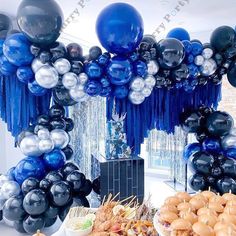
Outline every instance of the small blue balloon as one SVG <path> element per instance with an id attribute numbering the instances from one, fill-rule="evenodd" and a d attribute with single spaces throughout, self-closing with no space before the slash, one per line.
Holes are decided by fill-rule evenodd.
<path id="1" fill-rule="evenodd" d="M 236 159 L 236 147 L 234 148 L 229 148 L 225 153 L 227 157 L 231 158 Z"/>
<path id="2" fill-rule="evenodd" d="M 33 81 L 28 83 L 28 88 L 31 93 L 36 96 L 41 96 L 45 95 L 48 91 L 47 89 L 42 87 L 38 84 L 36 80 Z"/>
<path id="3" fill-rule="evenodd" d="M 133 62 L 137 61 L 139 57 L 139 54 L 137 52 L 133 52 L 129 57 L 129 59 Z"/>
<path id="4" fill-rule="evenodd" d="M 8 76 L 15 74 L 15 73 L 17 69 L 17 67 L 10 63 L 6 57 L 5 56 L 1 56 L 0 59 L 0 71 L 3 75 Z"/>
<path id="5" fill-rule="evenodd" d="M 99 65 L 106 66 L 108 64 L 111 57 L 109 53 L 107 52 L 99 56 L 99 58 L 97 60 L 99 64 Z"/>
<path id="6" fill-rule="evenodd" d="M 191 54 L 189 54 L 186 58 L 187 64 L 193 64 L 194 62 L 195 57 Z"/>
<path id="7" fill-rule="evenodd" d="M 15 176 L 14 171 L 15 173 L 15 167 L 10 168 L 7 172 L 7 176 L 9 180 L 15 181 Z"/>
<path id="8" fill-rule="evenodd" d="M 182 43 L 184 46 L 185 52 L 186 54 L 190 54 L 192 50 L 192 43 L 191 42 L 187 40 L 183 40 Z"/>
<path id="9" fill-rule="evenodd" d="M 189 72 L 189 76 L 193 78 L 197 78 L 197 77 L 199 73 L 199 68 L 194 64 L 189 64 L 188 67 Z"/>
<path id="10" fill-rule="evenodd" d="M 202 144 L 204 150 L 212 153 L 219 153 L 221 151 L 221 147 L 220 142 L 218 139 L 210 138 L 208 138 L 204 140 Z"/>
<path id="11" fill-rule="evenodd" d="M 110 81 L 105 77 L 103 77 L 100 81 L 102 85 L 103 88 L 111 86 L 110 85 Z"/>
<path id="12" fill-rule="evenodd" d="M 174 38 L 180 40 L 180 41 L 187 40 L 189 41 L 190 40 L 190 36 L 188 32 L 183 28 L 176 28 L 172 29 L 167 35 L 167 38 Z"/>
<path id="13" fill-rule="evenodd" d="M 134 61 L 133 66 L 135 75 L 142 77 L 145 77 L 147 74 L 148 69 L 147 64 L 140 60 L 139 60 L 135 62 Z"/>
<path id="14" fill-rule="evenodd" d="M 14 172 L 15 180 L 20 184 L 22 184 L 24 181 L 25 180 L 30 177 L 33 177 L 39 180 L 43 179 L 45 177 L 46 173 L 45 167 L 43 161 L 41 157 L 26 157 L 18 163 L 16 167 Z"/>
<path id="15" fill-rule="evenodd" d="M 109 77 L 112 84 L 117 85 L 124 85 L 128 83 L 129 83 L 132 78 L 133 74 L 133 67 L 131 63 L 127 58 L 119 56 L 116 56 L 112 58 L 107 68 L 107 73 Z"/>
<path id="16" fill-rule="evenodd" d="M 110 96 L 112 92 L 112 88 L 109 86 L 107 87 L 103 87 L 101 93 L 100 91 L 100 96 L 105 97 L 109 97 Z"/>
<path id="17" fill-rule="evenodd" d="M 177 89 L 181 89 L 183 87 L 183 83 L 181 82 L 176 82 L 175 85 L 176 90 Z"/>
<path id="18" fill-rule="evenodd" d="M 1 39 L 0 40 L 0 55 L 4 54 L 3 53 L 3 45 L 5 40 Z"/>
<path id="19" fill-rule="evenodd" d="M 18 33 L 10 36 L 6 39 L 3 45 L 3 52 L 9 61 L 11 63 L 17 66 L 23 66 L 31 64 L 32 61 L 34 57 L 30 50 L 30 47 L 31 45 L 27 38 L 22 33 Z"/>
<path id="20" fill-rule="evenodd" d="M 128 90 L 127 86 L 115 86 L 113 93 L 114 97 L 118 98 L 119 99 L 123 99 L 127 97 L 129 93 L 129 88 Z"/>
<path id="21" fill-rule="evenodd" d="M 115 3 L 108 6 L 104 9 L 102 11 L 97 18 L 96 27 L 97 34 L 101 44 L 108 52 L 118 54 L 126 54 L 134 51 L 138 46 L 142 39 L 144 30 L 143 22 L 142 18 L 137 10 L 132 6 L 128 4 L 124 3 Z"/>
<path id="22" fill-rule="evenodd" d="M 66 157 L 63 151 L 62 151 L 58 149 L 55 149 L 49 153 L 44 154 L 43 159 L 45 165 L 47 169 L 47 170 L 51 171 L 54 170 L 58 170 L 64 166 L 66 161 Z"/>
<path id="23" fill-rule="evenodd" d="M 187 161 L 188 161 L 188 160 L 192 154 L 194 154 L 196 152 L 202 151 L 202 145 L 199 143 L 192 143 L 190 144 L 186 146 L 185 145 L 184 152 L 184 160 Z"/>
<path id="24" fill-rule="evenodd" d="M 31 68 L 32 67 L 28 67 L 26 66 L 24 67 L 20 67 L 18 68 L 16 73 L 17 75 L 18 80 L 23 83 L 28 84 L 28 82 L 29 82 L 34 78 L 34 74 Z"/>
<path id="25" fill-rule="evenodd" d="M 195 56 L 200 55 L 202 53 L 203 49 L 203 45 L 200 43 L 195 41 L 193 42 L 192 43 L 192 52 L 191 53 Z"/>
<path id="26" fill-rule="evenodd" d="M 100 94 L 102 90 L 102 86 L 100 82 L 93 80 L 91 80 L 87 82 L 84 89 L 87 94 L 93 97 L 96 96 L 100 95 Z"/>
<path id="27" fill-rule="evenodd" d="M 85 73 L 90 77 L 88 78 L 96 79 L 100 78 L 102 76 L 103 70 L 102 68 L 97 62 L 93 61 L 94 62 L 89 62 L 85 67 Z"/>

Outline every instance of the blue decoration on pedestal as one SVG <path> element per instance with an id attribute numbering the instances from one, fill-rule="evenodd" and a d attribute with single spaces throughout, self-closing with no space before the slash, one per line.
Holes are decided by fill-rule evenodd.
<path id="1" fill-rule="evenodd" d="M 62 167 L 63 167 L 66 161 L 66 158 L 64 152 L 58 149 L 54 149 L 52 152 L 48 153 L 45 154 L 43 158 L 44 163 L 48 171 L 49 170 L 58 170 Z"/>

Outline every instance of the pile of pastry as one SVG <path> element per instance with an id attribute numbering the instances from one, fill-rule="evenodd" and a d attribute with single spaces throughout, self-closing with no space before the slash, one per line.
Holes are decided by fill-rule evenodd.
<path id="1" fill-rule="evenodd" d="M 231 193 L 227 193 L 222 196 L 216 194 L 210 191 L 204 191 L 192 196 L 185 192 L 180 192 L 173 196 L 166 199 L 163 206 L 159 210 L 157 214 L 156 223 L 159 230 L 163 236 L 236 236 L 236 195 Z"/>

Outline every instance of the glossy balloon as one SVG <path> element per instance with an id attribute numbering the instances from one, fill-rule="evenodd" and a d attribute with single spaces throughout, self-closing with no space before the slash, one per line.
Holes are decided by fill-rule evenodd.
<path id="1" fill-rule="evenodd" d="M 28 84 L 28 88 L 31 93 L 35 96 L 41 96 L 45 95 L 48 91 L 47 89 L 42 87 L 34 80 L 35 81 L 33 81 L 29 83 Z"/>
<path id="2" fill-rule="evenodd" d="M 15 167 L 11 167 L 7 172 L 6 176 L 8 180 L 10 180 L 15 181 L 14 170 L 15 172 Z M 1 180 L 0 181 L 0 189 L 2 187 Z"/>
<path id="3" fill-rule="evenodd" d="M 236 159 L 236 147 L 232 147 L 232 148 L 227 149 L 226 154 L 226 156 L 231 158 Z"/>
<path id="4" fill-rule="evenodd" d="M 102 76 L 103 70 L 101 66 L 95 61 L 93 61 L 85 65 L 85 73 L 90 77 L 88 78 L 94 79 L 98 79 Z"/>
<path id="5" fill-rule="evenodd" d="M 0 57 L 0 71 L 3 75 L 8 76 L 9 76 L 15 73 L 17 69 L 17 67 L 9 62 L 7 58 L 4 55 Z"/>
<path id="6" fill-rule="evenodd" d="M 94 96 L 98 96 L 102 91 L 102 87 L 101 83 L 95 80 L 91 80 L 87 82 L 84 88 L 84 92 L 85 90 L 88 95 L 93 97 Z"/>
<path id="7" fill-rule="evenodd" d="M 172 29 L 172 30 L 168 32 L 167 37 L 168 38 L 174 38 L 180 40 L 178 41 L 188 40 L 188 41 L 190 40 L 190 36 L 188 32 L 183 28 L 176 28 Z"/>
<path id="8" fill-rule="evenodd" d="M 38 188 L 39 186 L 39 182 L 36 178 L 30 177 L 29 178 L 25 180 L 22 184 L 21 189 L 23 194 L 25 195 L 30 192 L 30 191 Z"/>
<path id="9" fill-rule="evenodd" d="M 68 145 L 63 149 L 62 150 L 64 153 L 66 157 L 66 159 L 67 161 L 71 159 L 73 156 L 74 152 L 71 146 L 69 145 Z"/>
<path id="10" fill-rule="evenodd" d="M 70 89 L 74 88 L 77 84 L 78 80 L 78 76 L 75 73 L 69 72 L 65 74 L 64 75 L 62 79 L 62 83 L 65 88 Z"/>
<path id="11" fill-rule="evenodd" d="M 34 234 L 38 230 L 42 231 L 45 226 L 45 220 L 43 216 L 29 216 L 25 218 L 23 222 L 23 226 L 25 231 L 29 234 Z"/>
<path id="12" fill-rule="evenodd" d="M 60 75 L 63 75 L 69 72 L 71 68 L 71 64 L 70 63 L 67 59 L 63 58 L 60 58 L 56 60 L 53 65 L 54 67 Z"/>
<path id="13" fill-rule="evenodd" d="M 51 171 L 46 175 L 45 179 L 50 181 L 50 183 L 53 183 L 63 180 L 63 178 L 62 174 L 58 171 Z"/>
<path id="14" fill-rule="evenodd" d="M 45 218 L 48 219 L 48 218 L 51 219 L 56 218 L 59 213 L 59 208 L 51 205 L 49 206 L 48 207 L 48 208 L 44 213 Z"/>
<path id="15" fill-rule="evenodd" d="M 24 229 L 23 225 L 23 221 L 22 220 L 20 221 L 14 221 L 14 226 L 13 226 L 16 231 L 21 234 L 25 234 L 26 232 Z"/>
<path id="16" fill-rule="evenodd" d="M 45 192 L 47 193 L 49 190 L 52 184 L 52 182 L 51 181 L 47 179 L 44 179 L 40 181 L 39 185 L 40 189 L 41 189 Z"/>
<path id="17" fill-rule="evenodd" d="M 77 85 L 77 86 L 71 89 L 69 93 L 71 97 L 74 101 L 79 102 L 84 101 L 82 100 L 86 97 L 85 88 L 83 85 Z M 97 83 L 94 88 L 95 88 L 95 90 L 94 90 L 96 93 L 96 85 L 100 82 L 94 81 L 96 82 L 97 82 Z M 90 85 L 88 87 L 92 88 L 90 86 Z M 92 84 L 93 86 L 93 83 Z"/>
<path id="18" fill-rule="evenodd" d="M 34 74 L 31 68 L 29 67 L 20 67 L 16 70 L 18 71 L 16 72 L 18 80 L 23 83 L 28 84 L 28 82 L 29 82 L 34 78 Z"/>
<path id="19" fill-rule="evenodd" d="M 223 137 L 221 141 L 222 148 L 225 150 L 232 148 L 236 148 L 236 136 L 235 136 L 231 134 L 228 135 Z"/>
<path id="20" fill-rule="evenodd" d="M 62 130 L 66 130 L 66 120 L 65 122 L 64 118 L 53 118 L 52 120 L 51 118 L 50 124 L 51 130 L 59 129 Z"/>
<path id="21" fill-rule="evenodd" d="M 66 177 L 74 171 L 77 170 L 79 170 L 78 166 L 71 162 L 69 162 L 65 164 L 62 168 L 62 172 L 64 176 L 65 177 Z"/>
<path id="22" fill-rule="evenodd" d="M 129 94 L 129 98 L 130 102 L 134 104 L 135 105 L 139 105 L 144 102 L 145 98 L 145 97 L 141 92 L 131 91 Z"/>
<path id="23" fill-rule="evenodd" d="M 196 191 L 202 191 L 206 189 L 207 185 L 206 180 L 203 175 L 198 174 L 194 174 L 194 175 L 190 177 L 189 182 L 189 184 L 192 189 Z"/>
<path id="24" fill-rule="evenodd" d="M 86 197 L 87 196 L 91 193 L 92 189 L 92 184 L 90 180 L 86 179 L 84 185 L 80 188 L 79 195 L 80 196 Z"/>
<path id="25" fill-rule="evenodd" d="M 70 140 L 69 136 L 67 132 L 61 129 L 53 129 L 55 130 L 51 131 L 51 139 L 53 140 L 55 147 L 55 148 L 59 148 L 61 149 L 65 148 L 68 144 Z"/>
<path id="26" fill-rule="evenodd" d="M 145 82 L 143 78 L 141 77 L 136 77 L 131 81 L 130 86 L 130 87 L 133 91 L 140 92 L 144 89 L 145 85 Z"/>
<path id="27" fill-rule="evenodd" d="M 64 87 L 56 87 L 53 91 L 53 98 L 57 104 L 58 104 L 62 106 L 72 106 L 76 104 L 77 102 L 72 99 L 70 95 L 69 90 L 68 90 Z"/>
<path id="28" fill-rule="evenodd" d="M 185 161 L 187 161 L 191 156 L 193 154 L 202 150 L 202 145 L 199 143 L 190 143 L 192 144 L 187 144 L 189 145 L 185 146 L 184 151 L 184 155 L 183 153 Z"/>
<path id="29" fill-rule="evenodd" d="M 77 170 L 76 170 L 74 171 L 68 175 L 67 176 L 66 181 L 67 179 L 68 183 L 70 183 L 73 188 L 74 191 L 78 193 L 84 185 L 86 181 L 85 175 Z"/>
<path id="30" fill-rule="evenodd" d="M 92 183 L 93 191 L 98 194 L 100 194 L 101 190 L 100 185 L 100 177 L 99 177 L 95 179 L 94 179 Z"/>
<path id="31" fill-rule="evenodd" d="M 40 129 L 37 133 L 39 139 L 41 140 L 45 140 L 50 138 L 50 133 L 48 129 L 44 128 L 42 129 Z M 44 124 L 47 125 L 48 125 L 48 123 Z M 43 125 L 42 123 L 41 125 Z"/>
<path id="32" fill-rule="evenodd" d="M 136 76 L 144 77 L 146 76 L 148 72 L 148 68 L 146 63 L 140 60 L 138 60 L 133 63 L 134 71 L 134 72 Z"/>
<path id="33" fill-rule="evenodd" d="M 102 51 L 100 47 L 96 46 L 92 46 L 94 47 L 90 48 L 89 53 L 89 59 L 92 60 L 97 60 L 99 57 L 100 56 L 102 55 Z"/>
<path id="34" fill-rule="evenodd" d="M 229 177 L 223 177 L 223 178 L 218 180 L 217 183 L 217 187 L 220 193 L 222 194 L 232 192 L 232 194 L 236 194 L 236 181 L 233 179 Z"/>
<path id="35" fill-rule="evenodd" d="M 32 62 L 31 67 L 33 72 L 35 73 L 42 67 L 46 65 L 49 66 L 49 64 L 47 63 L 43 63 L 39 58 L 35 58 Z"/>
<path id="36" fill-rule="evenodd" d="M 20 186 L 17 182 L 13 181 L 8 181 L 4 182 L 4 183 L 1 188 L 2 196 L 6 199 L 10 199 L 8 198 L 19 196 L 21 192 Z"/>
<path id="37" fill-rule="evenodd" d="M 115 86 L 113 93 L 114 97 L 116 97 L 118 99 L 123 99 L 127 97 L 129 92 L 129 88 L 128 90 L 127 86 L 123 85 L 124 86 Z"/>
<path id="38" fill-rule="evenodd" d="M 39 150 L 39 138 L 35 135 L 32 135 L 24 137 L 20 144 L 20 149 L 23 154 L 27 156 L 39 156 L 43 153 Z"/>
<path id="39" fill-rule="evenodd" d="M 12 26 L 11 20 L 8 16 L 4 14 L 0 14 L 0 31 L 7 30 L 9 30 Z"/>
<path id="40" fill-rule="evenodd" d="M 236 87 L 236 62 L 234 62 L 236 61 L 232 62 L 227 72 L 227 77 L 230 84 L 234 87 Z"/>
<path id="41" fill-rule="evenodd" d="M 58 149 L 54 149 L 52 152 L 45 154 L 43 158 L 44 162 L 45 165 L 48 170 L 57 170 L 61 168 L 65 163 L 66 159 L 65 155 L 62 151 Z"/>
<path id="42" fill-rule="evenodd" d="M 75 60 L 79 59 L 78 60 L 82 59 L 83 54 L 83 50 L 81 46 L 76 43 L 72 43 L 68 45 L 67 48 L 68 54 L 70 58 L 71 59 Z"/>
<path id="43" fill-rule="evenodd" d="M 147 71 L 149 75 L 156 75 L 159 70 L 159 66 L 157 62 L 153 60 L 152 60 L 148 62 L 147 67 L 148 67 Z"/>
<path id="44" fill-rule="evenodd" d="M 227 158 L 221 165 L 221 166 L 223 170 L 225 175 L 235 178 L 236 176 L 236 160 L 229 158 Z"/>
<path id="45" fill-rule="evenodd" d="M 219 153 L 221 151 L 221 147 L 220 140 L 212 138 L 207 138 L 209 139 L 205 139 L 202 144 L 204 150 L 211 153 Z"/>
<path id="46" fill-rule="evenodd" d="M 191 133 L 195 133 L 199 131 L 201 129 L 203 118 L 199 112 L 193 112 L 189 114 L 183 114 L 182 123 L 182 128 L 183 128 L 185 132 Z"/>

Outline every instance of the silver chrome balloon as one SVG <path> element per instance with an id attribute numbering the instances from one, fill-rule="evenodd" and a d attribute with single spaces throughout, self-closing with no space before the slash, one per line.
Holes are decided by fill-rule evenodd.
<path id="1" fill-rule="evenodd" d="M 71 89 L 75 87 L 77 85 L 78 81 L 78 77 L 75 73 L 69 72 L 65 74 L 64 74 L 62 79 L 62 83 L 66 89 Z"/>
<path id="2" fill-rule="evenodd" d="M 149 61 L 147 65 L 148 67 L 148 74 L 153 75 L 157 74 L 157 73 L 159 70 L 159 66 L 157 62 L 153 60 Z"/>
<path id="3" fill-rule="evenodd" d="M 41 62 L 41 60 L 37 58 L 35 58 L 32 62 L 31 67 L 34 73 L 35 73 L 42 67 L 46 65 L 50 65 L 47 63 L 45 63 L 45 64 Z"/>
<path id="4" fill-rule="evenodd" d="M 3 218 L 4 224 L 8 226 L 9 227 L 14 228 L 14 221 L 11 221 L 7 219 L 3 216 Z"/>
<path id="5" fill-rule="evenodd" d="M 144 82 L 145 80 L 145 86 L 152 89 L 156 84 L 156 80 L 154 76 L 150 75 L 148 75 L 146 76 Z"/>
<path id="6" fill-rule="evenodd" d="M 43 153 L 47 153 L 51 152 L 54 148 L 55 147 L 54 144 L 53 140 L 49 139 L 42 139 L 44 140 L 40 140 L 39 145 L 39 150 Z"/>
<path id="7" fill-rule="evenodd" d="M 84 85 L 88 80 L 88 75 L 85 73 L 81 73 L 80 75 L 79 73 L 78 80 L 81 85 Z"/>
<path id="8" fill-rule="evenodd" d="M 70 95 L 73 100 L 77 102 L 81 102 L 81 100 L 83 100 L 86 95 L 86 93 L 84 91 L 84 86 L 82 85 L 77 85 L 76 87 L 71 89 L 70 91 Z"/>
<path id="9" fill-rule="evenodd" d="M 205 59 L 210 59 L 213 55 L 214 53 L 212 49 L 210 48 L 205 48 L 204 50 L 203 48 L 202 55 Z"/>
<path id="10" fill-rule="evenodd" d="M 69 72 L 71 68 L 71 64 L 70 63 L 67 59 L 63 58 L 59 58 L 61 59 L 56 60 L 54 64 L 53 64 L 55 68 L 59 74 L 64 75 L 64 74 Z"/>
<path id="11" fill-rule="evenodd" d="M 148 87 L 145 86 L 143 90 L 141 92 L 145 97 L 149 97 L 151 95 L 152 91 L 152 89 Z"/>
<path id="12" fill-rule="evenodd" d="M 39 149 L 39 137 L 38 139 L 37 135 L 30 135 L 32 136 L 28 136 L 23 139 L 20 144 L 20 149 L 23 154 L 27 156 L 40 156 L 42 154 L 40 150 Z"/>
<path id="13" fill-rule="evenodd" d="M 143 87 L 144 89 L 145 83 L 145 82 L 143 78 L 141 77 L 135 77 L 131 82 L 130 87 L 133 91 L 137 91 L 138 92 L 142 91 Z"/>
<path id="14" fill-rule="evenodd" d="M 223 149 L 226 150 L 230 148 L 235 148 L 236 146 L 236 136 L 235 136 L 231 134 L 230 134 L 226 136 L 222 139 L 221 144 Z"/>
<path id="15" fill-rule="evenodd" d="M 49 89 L 54 88 L 57 84 L 59 80 L 59 76 L 57 71 L 54 67 L 47 65 L 45 65 L 42 67 L 36 72 L 35 77 L 36 80 L 39 85 L 44 88 Z"/>
<path id="16" fill-rule="evenodd" d="M 217 69 L 217 65 L 215 61 L 216 60 L 210 59 L 207 60 L 206 59 L 200 69 L 202 75 L 206 76 L 210 76 L 210 75 L 214 74 Z"/>
<path id="17" fill-rule="evenodd" d="M 45 140 L 50 138 L 50 133 L 48 129 L 44 128 L 43 128 L 39 130 L 38 133 L 38 138 L 41 140 Z"/>
<path id="18" fill-rule="evenodd" d="M 2 196 L 6 199 L 8 199 L 12 197 L 17 196 L 21 193 L 21 189 L 19 184 L 17 182 L 13 181 L 9 181 L 4 183 L 1 189 Z"/>
<path id="19" fill-rule="evenodd" d="M 205 60 L 203 56 L 201 55 L 199 55 L 195 57 L 194 62 L 197 66 L 199 66 L 203 65 Z"/>
<path id="20" fill-rule="evenodd" d="M 68 134 L 68 133 L 61 129 L 56 129 L 52 131 L 51 132 L 51 138 L 54 144 L 55 148 L 57 148 L 64 149 L 68 144 L 70 140 L 70 138 Z"/>
<path id="21" fill-rule="evenodd" d="M 133 104 L 138 105 L 144 102 L 145 98 L 145 97 L 141 92 L 131 91 L 129 94 L 129 99 Z"/>

